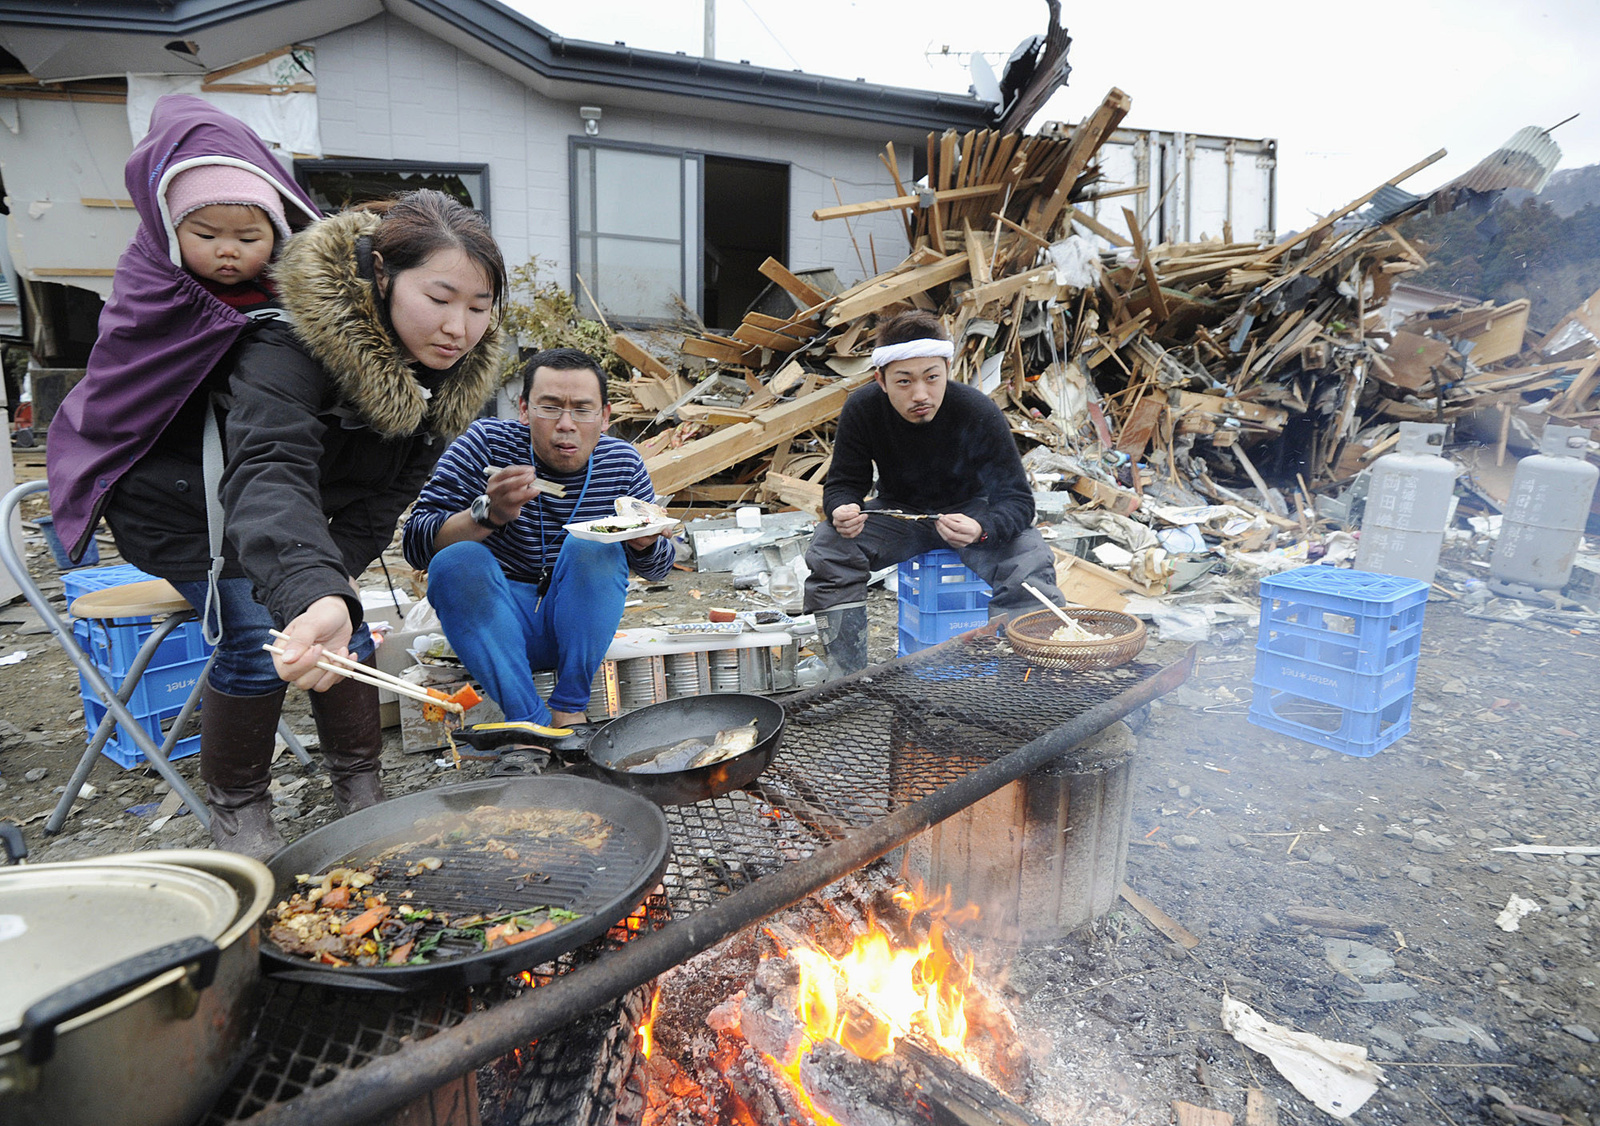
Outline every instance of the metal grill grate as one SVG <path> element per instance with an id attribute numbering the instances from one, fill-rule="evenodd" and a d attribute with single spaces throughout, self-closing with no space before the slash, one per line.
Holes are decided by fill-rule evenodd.
<path id="1" fill-rule="evenodd" d="M 534 972 L 543 981 L 598 960 L 640 928 L 653 930 L 695 913 L 767 876 L 1012 752 L 1088 710 L 1155 676 L 1161 665 L 1139 661 L 1117 669 L 1071 672 L 1034 667 L 992 636 L 944 645 L 784 701 L 789 725 L 774 763 L 754 787 L 708 801 L 666 808 L 674 850 L 660 893 L 648 899 L 642 914 L 601 939 Z M 522 990 L 519 982 L 444 996 L 395 999 L 268 981 L 253 1054 L 206 1124 L 234 1123 L 412 1041 L 426 1038 Z"/>

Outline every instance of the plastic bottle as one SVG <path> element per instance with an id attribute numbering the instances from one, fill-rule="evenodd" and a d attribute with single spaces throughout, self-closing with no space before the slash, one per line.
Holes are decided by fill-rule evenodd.
<path id="1" fill-rule="evenodd" d="M 1539 453 L 1522 459 L 1516 470 L 1513 485 L 1491 561 L 1491 588 L 1501 594 L 1526 595 L 1539 590 L 1558 590 L 1566 585 L 1588 516 L 1600 469 L 1587 460 L 1588 432 L 1587 428 L 1545 425 Z"/>
<path id="2" fill-rule="evenodd" d="M 1447 523 L 1457 468 L 1436 452 L 1444 446 L 1445 425 L 1402 422 L 1396 450 L 1380 458 L 1373 467 L 1355 566 L 1359 570 L 1388 574 L 1429 582 L 1433 580 Z"/>
<path id="3" fill-rule="evenodd" d="M 802 592 L 799 581 L 792 566 L 785 564 L 781 564 L 771 572 L 768 587 L 768 593 L 784 610 L 799 609 L 800 596 Z"/>

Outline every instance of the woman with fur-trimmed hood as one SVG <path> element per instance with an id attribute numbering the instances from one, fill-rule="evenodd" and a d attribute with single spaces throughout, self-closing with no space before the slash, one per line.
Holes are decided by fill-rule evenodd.
<path id="1" fill-rule="evenodd" d="M 381 739 L 376 689 L 315 667 L 324 651 L 370 661 L 373 647 L 353 581 L 390 543 L 397 520 L 422 487 L 439 455 L 496 391 L 501 369 L 500 335 L 493 323 L 506 286 L 503 261 L 482 216 L 439 192 L 426 190 L 321 220 L 290 239 L 271 274 L 286 320 L 254 322 L 230 357 L 222 429 L 227 462 L 221 485 L 228 567 L 218 588 L 223 640 L 201 699 L 201 768 L 217 846 L 263 858 L 284 844 L 271 820 L 270 758 L 285 681 L 311 691 L 312 708 L 339 811 L 342 815 L 383 799 L 377 768 Z M 129 472 L 106 514 L 116 533 L 143 524 L 175 567 L 204 570 L 210 555 L 204 518 L 193 515 L 202 480 Z M 288 635 L 277 658 L 261 651 L 273 624 Z"/>

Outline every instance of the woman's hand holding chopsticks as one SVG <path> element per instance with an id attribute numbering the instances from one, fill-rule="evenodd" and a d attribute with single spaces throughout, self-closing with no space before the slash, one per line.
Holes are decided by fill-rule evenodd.
<path id="1" fill-rule="evenodd" d="M 274 666 L 280 678 L 308 691 L 324 691 L 337 683 L 341 675 L 320 664 L 325 656 L 336 655 L 348 657 L 348 646 L 352 633 L 349 605 L 343 597 L 326 596 L 317 600 L 286 626 L 284 633 L 273 632 L 285 645 L 274 650 Z"/>
<path id="2" fill-rule="evenodd" d="M 321 654 L 314 667 L 334 675 L 334 682 L 341 676 L 454 712 L 459 715 L 480 698 L 469 687 L 447 698 L 441 691 L 422 687 L 371 666 L 362 664 L 346 654 L 336 654 L 320 649 Z M 276 664 L 287 653 L 286 649 L 267 644 L 262 648 L 274 655 Z M 281 640 L 290 641 L 288 635 L 275 630 L 270 630 L 271 635 Z M 465 706 L 459 701 L 463 693 L 470 693 L 471 698 Z"/>

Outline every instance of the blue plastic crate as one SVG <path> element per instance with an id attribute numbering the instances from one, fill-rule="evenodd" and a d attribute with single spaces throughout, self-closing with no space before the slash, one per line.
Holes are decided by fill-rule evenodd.
<path id="1" fill-rule="evenodd" d="M 191 620 L 176 627 L 157 649 L 125 706 L 159 744 L 162 720 L 171 723 L 204 671 L 212 647 L 205 643 L 198 620 Z M 73 632 L 76 641 L 114 691 L 121 686 L 140 649 L 157 626 L 150 617 L 131 617 L 112 620 L 74 619 Z M 132 564 L 75 570 L 62 575 L 63 588 L 69 603 L 86 593 L 155 579 Z M 119 727 L 105 746 L 104 754 L 126 768 L 145 761 L 135 742 Z M 80 691 L 84 704 L 87 742 L 106 710 L 88 683 L 80 675 Z M 197 735 L 181 741 L 172 757 L 195 753 L 199 749 Z"/>
<path id="2" fill-rule="evenodd" d="M 145 756 L 123 725 L 118 725 L 102 748 L 102 754 L 126 769 L 141 765 L 146 761 Z M 142 715 L 134 711 L 134 717 L 143 729 L 158 746 L 164 741 L 166 729 L 174 722 L 182 709 L 181 699 L 178 706 L 155 713 Z M 86 745 L 107 711 L 97 700 L 86 696 L 84 702 L 87 731 Z M 169 759 L 178 759 L 197 753 L 200 749 L 200 737 L 197 729 L 194 734 L 179 740 L 169 753 Z"/>
<path id="3" fill-rule="evenodd" d="M 1260 580 L 1261 609 L 1257 650 L 1316 661 L 1330 667 L 1368 675 L 1382 674 L 1418 656 L 1428 589 L 1427 583 L 1388 575 L 1313 565 Z"/>
<path id="4" fill-rule="evenodd" d="M 1258 693 L 1265 690 L 1287 691 L 1299 696 L 1344 708 L 1358 710 L 1378 710 L 1412 694 L 1415 686 L 1417 666 L 1416 656 L 1377 673 L 1360 673 L 1315 658 L 1327 646 L 1300 638 L 1279 637 L 1276 649 L 1257 648 L 1252 683 Z M 1285 647 L 1299 647 L 1307 652 L 1303 656 L 1283 651 Z"/>
<path id="5" fill-rule="evenodd" d="M 169 707 L 182 706 L 206 664 L 212 648 L 204 642 L 198 620 L 193 620 L 176 627 L 157 649 L 126 705 L 134 715 L 147 715 Z M 139 649 L 156 628 L 149 620 L 127 619 L 109 625 L 99 621 L 74 621 L 73 629 L 75 639 L 114 690 L 120 687 Z M 86 699 L 94 698 L 94 691 L 80 675 L 80 690 Z"/>
<path id="6" fill-rule="evenodd" d="M 1412 697 L 1410 693 L 1384 707 L 1371 710 L 1344 708 L 1289 692 L 1259 687 L 1254 692 L 1248 718 L 1251 724 L 1356 757 L 1370 757 L 1407 734 L 1410 728 Z"/>
<path id="7" fill-rule="evenodd" d="M 62 575 L 63 588 L 69 604 L 79 596 L 89 592 L 156 579 L 154 575 L 149 574 L 130 564 L 80 569 Z"/>
<path id="8" fill-rule="evenodd" d="M 924 612 L 903 602 L 900 607 L 898 655 L 904 656 L 943 642 L 969 630 L 986 625 L 989 620 L 987 608 L 938 612 Z"/>
<path id="9" fill-rule="evenodd" d="M 897 597 L 901 606 L 902 620 L 908 605 L 923 613 L 984 609 L 993 595 L 987 584 L 961 562 L 959 554 L 954 551 L 941 549 L 928 552 L 899 564 Z"/>

